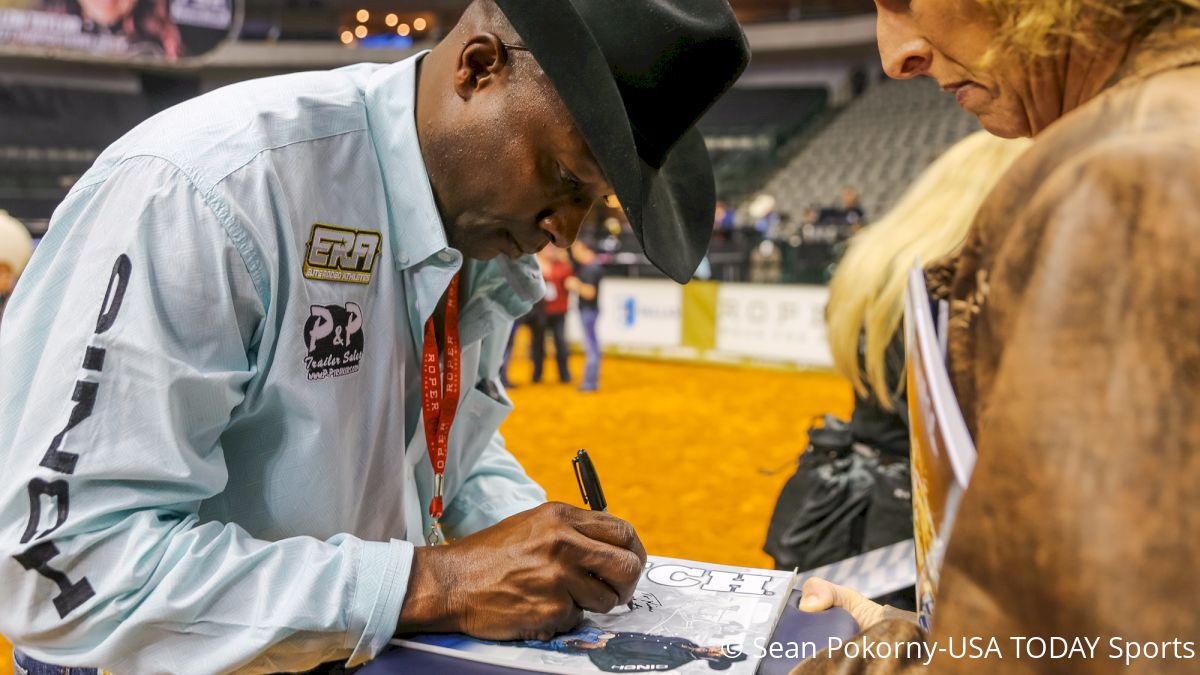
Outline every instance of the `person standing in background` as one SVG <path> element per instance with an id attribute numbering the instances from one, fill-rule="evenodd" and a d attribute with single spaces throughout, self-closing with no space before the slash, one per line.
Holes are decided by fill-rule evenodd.
<path id="1" fill-rule="evenodd" d="M 32 238 L 24 225 L 4 211 L 0 209 L 0 320 L 2 320 L 4 309 L 20 275 L 33 252 Z"/>
<path id="2" fill-rule="evenodd" d="M 566 251 L 555 247 L 546 247 L 539 252 L 537 256 L 546 286 L 546 292 L 541 305 L 543 316 L 531 323 L 533 341 L 531 353 L 534 367 L 532 383 L 541 383 L 545 356 L 545 330 L 549 328 L 554 341 L 556 359 L 560 382 L 566 384 L 572 381 L 568 363 L 568 351 L 565 333 L 565 321 L 569 306 L 569 295 L 566 283 L 573 273 Z"/>
<path id="3" fill-rule="evenodd" d="M 864 224 L 865 218 L 865 212 L 861 204 L 857 189 L 847 186 L 842 189 L 840 197 L 841 201 L 841 208 L 844 214 L 845 222 L 857 231 Z"/>
<path id="4" fill-rule="evenodd" d="M 580 392 L 593 392 L 597 390 L 601 355 L 596 332 L 596 325 L 599 314 L 598 292 L 600 283 L 604 275 L 603 267 L 598 263 L 596 253 L 586 244 L 578 239 L 569 250 L 576 264 L 575 276 L 568 278 L 566 282 L 566 289 L 578 295 L 578 308 L 583 329 L 585 353 L 585 368 L 582 382 L 579 388 Z"/>
<path id="5" fill-rule="evenodd" d="M 504 347 L 504 358 L 500 364 L 500 383 L 507 389 L 516 389 L 516 385 L 509 379 L 509 365 L 512 361 L 512 348 L 517 340 L 517 330 L 521 330 L 522 325 L 528 325 L 530 333 L 532 333 L 534 323 L 540 312 L 541 300 L 537 305 L 525 315 L 516 319 L 512 324 L 512 328 L 509 332 L 509 342 Z"/>

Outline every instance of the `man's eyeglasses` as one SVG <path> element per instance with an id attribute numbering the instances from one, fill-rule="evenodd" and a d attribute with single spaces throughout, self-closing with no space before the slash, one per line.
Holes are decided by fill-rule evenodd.
<path id="1" fill-rule="evenodd" d="M 527 47 L 520 45 L 501 42 L 502 46 L 508 49 L 529 52 L 532 51 Z M 466 46 L 469 42 L 466 41 L 462 42 L 462 46 Z"/>

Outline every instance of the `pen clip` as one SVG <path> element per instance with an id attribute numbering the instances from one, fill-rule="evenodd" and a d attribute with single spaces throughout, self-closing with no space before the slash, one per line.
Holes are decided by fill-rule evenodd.
<path id="1" fill-rule="evenodd" d="M 576 457 L 572 458 L 572 462 L 573 468 L 584 504 L 589 505 L 588 491 L 584 483 L 581 466 L 581 459 L 588 457 L 582 449 Z"/>

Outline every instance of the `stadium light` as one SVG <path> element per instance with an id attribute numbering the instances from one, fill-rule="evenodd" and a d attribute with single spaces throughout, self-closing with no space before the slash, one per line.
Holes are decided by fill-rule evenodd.
<path id="1" fill-rule="evenodd" d="M 398 16 L 393 13 L 388 13 L 385 18 L 385 22 L 388 27 L 396 27 L 399 21 Z"/>
<path id="2" fill-rule="evenodd" d="M 413 21 L 413 28 L 417 31 L 422 31 L 426 29 L 427 23 L 425 19 L 419 17 Z"/>
<path id="3" fill-rule="evenodd" d="M 356 17 L 358 21 L 364 23 L 368 21 L 370 17 L 369 11 L 365 9 L 361 9 L 357 11 Z"/>
<path id="4" fill-rule="evenodd" d="M 398 26 L 397 31 L 398 35 L 405 37 L 409 35 L 411 31 L 410 26 L 406 23 L 402 23 Z"/>
<path id="5" fill-rule="evenodd" d="M 357 38 L 361 39 L 366 37 L 368 33 L 368 29 L 364 25 L 360 25 L 355 28 L 354 33 Z"/>
<path id="6" fill-rule="evenodd" d="M 354 34 L 349 30 L 344 30 L 340 35 L 341 42 L 347 45 L 351 44 L 354 40 Z"/>

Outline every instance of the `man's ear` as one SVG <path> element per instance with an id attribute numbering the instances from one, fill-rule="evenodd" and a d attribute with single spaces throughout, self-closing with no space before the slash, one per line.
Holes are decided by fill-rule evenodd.
<path id="1" fill-rule="evenodd" d="M 469 100 L 472 95 L 486 87 L 495 85 L 508 68 L 508 51 L 499 37 L 490 33 L 482 33 L 473 36 L 464 43 L 460 52 L 454 78 L 455 91 L 464 100 Z"/>

